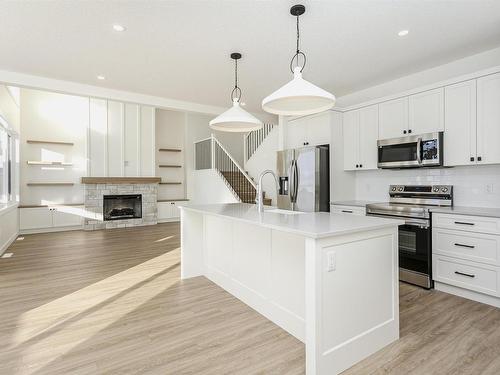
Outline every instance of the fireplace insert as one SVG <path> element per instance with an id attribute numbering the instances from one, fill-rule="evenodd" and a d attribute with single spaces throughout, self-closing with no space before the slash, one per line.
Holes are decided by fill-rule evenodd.
<path id="1" fill-rule="evenodd" d="M 142 195 L 138 194 L 131 195 L 103 195 L 103 217 L 105 221 L 114 220 L 120 220 L 129 219 L 142 218 Z"/>

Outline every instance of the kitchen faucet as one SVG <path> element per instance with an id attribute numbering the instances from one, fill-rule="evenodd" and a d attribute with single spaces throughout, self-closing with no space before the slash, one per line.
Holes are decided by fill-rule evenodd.
<path id="1" fill-rule="evenodd" d="M 267 174 L 271 174 L 274 178 L 276 186 L 276 190 L 278 191 L 278 182 L 277 178 L 275 174 L 272 170 L 264 170 L 259 176 L 257 189 L 256 200 L 255 200 L 258 206 L 258 210 L 259 212 L 263 212 L 264 211 L 263 202 L 262 185 L 262 181 L 263 177 Z"/>

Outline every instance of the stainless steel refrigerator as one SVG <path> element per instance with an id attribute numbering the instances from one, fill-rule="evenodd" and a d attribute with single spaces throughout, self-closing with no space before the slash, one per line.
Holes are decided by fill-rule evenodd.
<path id="1" fill-rule="evenodd" d="M 277 201 L 278 208 L 291 210 L 308 212 L 321 211 L 330 212 L 329 196 L 330 190 L 329 145 L 320 145 L 286 150 L 277 152 L 277 170 L 279 182 L 279 189 Z"/>

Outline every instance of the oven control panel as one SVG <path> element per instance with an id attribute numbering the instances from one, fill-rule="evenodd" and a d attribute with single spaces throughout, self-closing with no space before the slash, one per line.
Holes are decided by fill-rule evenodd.
<path id="1" fill-rule="evenodd" d="M 452 185 L 390 185 L 389 192 L 390 196 L 399 195 L 452 195 L 453 187 Z"/>

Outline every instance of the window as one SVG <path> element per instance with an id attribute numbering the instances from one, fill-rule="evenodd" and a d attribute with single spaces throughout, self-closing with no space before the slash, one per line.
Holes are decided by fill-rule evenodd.
<path id="1" fill-rule="evenodd" d="M 0 203 L 6 203 L 19 201 L 19 141 L 17 135 L 13 132 L 8 130 L 7 124 L 0 116 Z"/>

